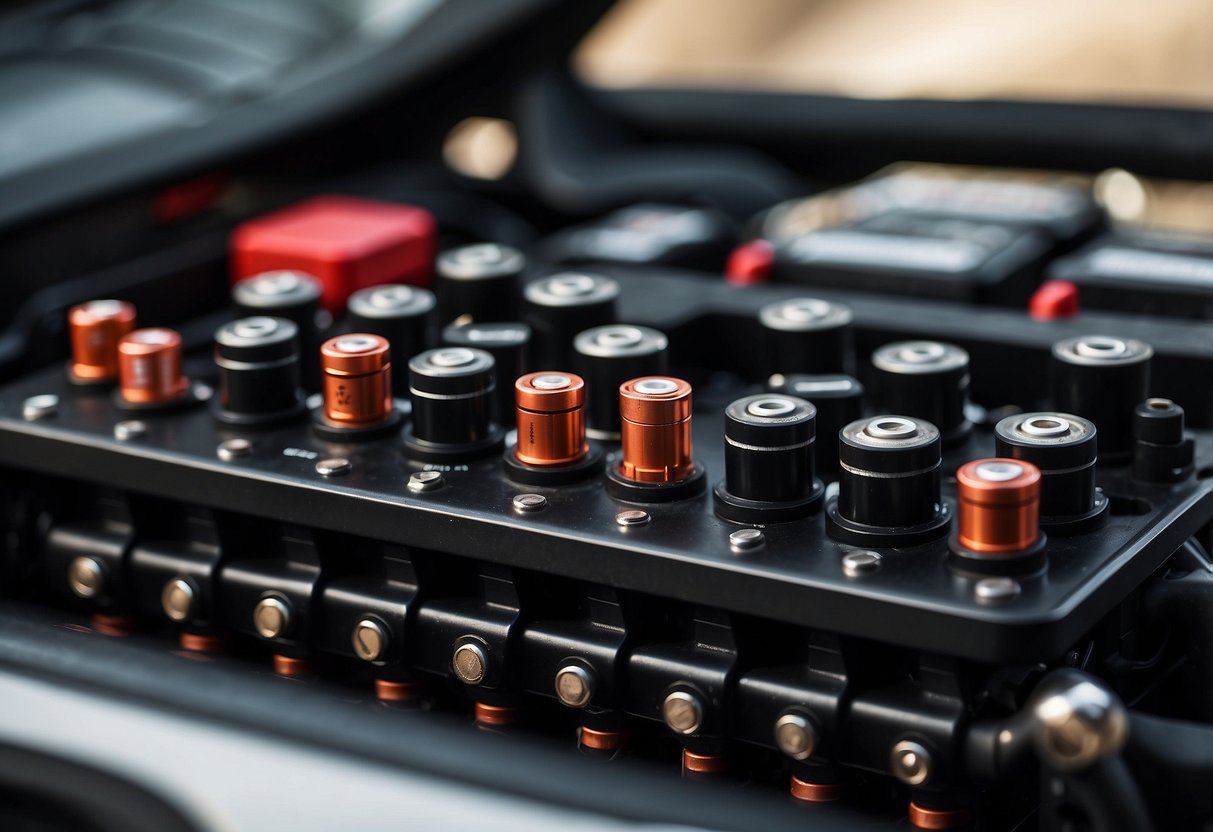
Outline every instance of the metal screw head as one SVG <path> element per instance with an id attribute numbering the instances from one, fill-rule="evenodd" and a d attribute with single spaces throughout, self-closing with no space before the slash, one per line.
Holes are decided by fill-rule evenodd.
<path id="1" fill-rule="evenodd" d="M 51 417 L 57 414 L 60 400 L 58 396 L 53 394 L 43 394 L 24 399 L 22 406 L 22 417 L 29 422 Z"/>
<path id="2" fill-rule="evenodd" d="M 452 669 L 458 679 L 468 685 L 479 685 L 486 676 L 488 665 L 488 657 L 484 649 L 478 643 L 462 643 L 455 649 L 452 659 Z"/>
<path id="3" fill-rule="evenodd" d="M 881 565 L 882 557 L 879 553 L 867 550 L 849 552 L 843 556 L 841 563 L 844 574 L 853 578 L 876 571 Z"/>
<path id="4" fill-rule="evenodd" d="M 293 614 L 289 602 L 276 597 L 267 597 L 260 600 L 253 611 L 253 621 L 255 629 L 260 636 L 267 639 L 279 638 L 288 632 L 293 622 Z"/>
<path id="5" fill-rule="evenodd" d="M 442 487 L 444 483 L 444 478 L 440 472 L 431 470 L 427 471 L 420 471 L 412 473 L 407 484 L 408 489 L 415 492 L 426 492 L 435 490 Z"/>
<path id="6" fill-rule="evenodd" d="M 513 507 L 516 511 L 524 513 L 542 511 L 548 504 L 547 498 L 540 494 L 530 493 L 517 495 L 513 498 L 512 503 Z"/>
<path id="7" fill-rule="evenodd" d="M 665 699 L 662 706 L 662 713 L 663 719 L 668 728 L 677 733 L 684 735 L 693 735 L 699 730 L 702 724 L 704 712 L 704 707 L 699 698 L 695 694 L 685 691 L 672 691 Z"/>
<path id="8" fill-rule="evenodd" d="M 359 659 L 369 662 L 380 661 L 387 652 L 390 642 L 390 634 L 384 625 L 377 620 L 367 617 L 357 622 L 353 629 L 351 638 L 353 650 Z"/>
<path id="9" fill-rule="evenodd" d="M 1105 687 L 1071 670 L 1038 699 L 1032 709 L 1036 722 L 1034 738 L 1037 749 L 1042 758 L 1060 771 L 1076 771 L 1085 769 L 1099 760 L 1119 752 L 1128 736 L 1128 718 L 1123 704 Z"/>
<path id="10" fill-rule="evenodd" d="M 241 457 L 248 456 L 252 450 L 252 443 L 245 439 L 231 439 L 223 442 L 218 445 L 216 452 L 218 457 L 222 460 L 227 461 L 231 461 Z"/>
<path id="11" fill-rule="evenodd" d="M 119 422 L 114 425 L 113 434 L 115 438 L 120 441 L 128 441 L 142 438 L 148 434 L 148 427 L 146 423 L 138 420 L 125 420 Z"/>
<path id="12" fill-rule="evenodd" d="M 974 594 L 979 603 L 992 604 L 1008 601 L 1020 594 L 1021 588 L 1018 582 L 1011 578 L 999 576 L 983 578 L 977 581 L 974 586 Z"/>
<path id="13" fill-rule="evenodd" d="M 352 469 L 352 465 L 348 459 L 342 458 L 329 458 L 318 461 L 315 465 L 315 469 L 317 473 L 323 476 L 338 476 L 347 473 Z"/>
<path id="14" fill-rule="evenodd" d="M 804 715 L 789 713 L 781 716 L 777 719 L 774 730 L 776 745 L 787 756 L 795 760 L 802 761 L 811 757 L 818 742 L 818 735 L 814 726 Z"/>
<path id="15" fill-rule="evenodd" d="M 82 599 L 91 600 L 100 598 L 105 594 L 107 581 L 107 571 L 105 565 L 94 557 L 81 556 L 74 559 L 70 564 L 68 570 L 68 584 L 73 594 Z"/>
<path id="16" fill-rule="evenodd" d="M 199 593 L 193 581 L 187 578 L 178 577 L 167 582 L 164 586 L 161 593 L 161 606 L 166 616 L 171 620 L 179 623 L 184 622 L 194 617 L 199 598 Z"/>
<path id="17" fill-rule="evenodd" d="M 568 665 L 558 670 L 555 676 L 555 688 L 557 697 L 562 704 L 572 708 L 582 708 L 588 705 L 594 694 L 595 680 L 592 672 L 580 666 L 574 665 Z"/>
<path id="18" fill-rule="evenodd" d="M 651 518 L 649 514 L 642 510 L 625 510 L 616 514 L 615 518 L 615 522 L 622 527 L 629 527 L 647 524 Z"/>
<path id="19" fill-rule="evenodd" d="M 894 746 L 891 753 L 890 764 L 892 772 L 897 779 L 908 785 L 922 785 L 931 778 L 933 766 L 933 759 L 930 751 L 921 744 L 911 740 L 902 740 Z"/>
<path id="20" fill-rule="evenodd" d="M 765 536 L 761 530 L 751 528 L 736 531 L 730 534 L 729 539 L 730 548 L 736 552 L 741 552 L 752 551 L 765 546 Z"/>

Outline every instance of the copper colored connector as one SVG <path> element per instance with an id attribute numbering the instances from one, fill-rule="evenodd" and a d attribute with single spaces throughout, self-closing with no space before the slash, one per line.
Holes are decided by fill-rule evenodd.
<path id="1" fill-rule="evenodd" d="M 684 749 L 682 755 L 682 769 L 684 773 L 703 774 L 716 774 L 725 772 L 728 767 L 728 758 L 723 754 L 703 754 Z"/>
<path id="2" fill-rule="evenodd" d="M 300 678 L 312 674 L 312 665 L 307 659 L 288 656 L 280 654 L 273 654 L 273 661 L 274 672 L 279 676 L 291 678 Z"/>
<path id="3" fill-rule="evenodd" d="M 841 798 L 843 791 L 842 783 L 815 783 L 792 776 L 790 782 L 790 793 L 792 797 L 800 801 L 816 803 L 836 801 Z"/>
<path id="4" fill-rule="evenodd" d="M 129 635 L 135 630 L 136 624 L 135 619 L 130 616 L 101 613 L 94 613 L 91 618 L 92 628 L 100 634 L 119 637 Z"/>
<path id="5" fill-rule="evenodd" d="M 521 463 L 536 466 L 552 466 L 576 463 L 585 457 L 589 450 L 585 440 L 585 386 L 581 377 L 570 373 L 546 371 L 522 375 L 515 383 L 515 395 L 518 436 L 516 456 Z"/>
<path id="6" fill-rule="evenodd" d="M 180 335 L 176 331 L 166 328 L 146 328 L 132 331 L 120 340 L 117 348 L 121 398 L 135 404 L 157 404 L 171 402 L 182 398 L 189 390 L 189 380 L 182 374 L 181 365 L 182 344 Z"/>
<path id="7" fill-rule="evenodd" d="M 414 701 L 421 697 L 421 685 L 414 681 L 397 681 L 382 679 L 375 679 L 374 684 L 375 695 L 380 701 L 398 703 Z"/>
<path id="8" fill-rule="evenodd" d="M 179 635 L 179 644 L 183 650 L 202 653 L 214 653 L 222 651 L 224 644 L 224 637 L 213 634 L 204 634 L 192 633 L 183 631 Z"/>
<path id="9" fill-rule="evenodd" d="M 691 384 L 679 379 L 655 376 L 633 379 L 620 385 L 622 457 L 620 473 L 627 479 L 649 483 L 669 483 L 686 479 L 693 471 L 691 436 Z"/>
<path id="10" fill-rule="evenodd" d="M 970 816 L 966 809 L 929 809 L 921 806 L 911 801 L 908 807 L 908 820 L 913 827 L 926 830 L 940 830 L 957 828 L 967 824 Z"/>
<path id="11" fill-rule="evenodd" d="M 119 375 L 118 342 L 135 328 L 136 308 L 130 303 L 114 300 L 94 300 L 71 308 L 68 314 L 68 321 L 72 353 L 72 360 L 69 366 L 69 373 L 72 379 L 83 383 L 115 381 Z"/>
<path id="12" fill-rule="evenodd" d="M 498 706 L 478 702 L 474 704 L 474 715 L 476 723 L 486 726 L 503 726 L 511 724 L 515 721 L 515 709 L 507 706 Z"/>
<path id="13" fill-rule="evenodd" d="M 361 427 L 377 424 L 389 418 L 393 409 L 391 386 L 391 367 L 389 342 L 380 336 L 362 333 L 354 333 L 331 338 L 321 346 L 321 361 L 323 376 L 324 416 L 331 423 L 342 426 Z"/>
<path id="14" fill-rule="evenodd" d="M 620 731 L 604 731 L 593 729 L 580 725 L 578 738 L 579 746 L 596 751 L 616 751 L 624 747 L 627 742 L 627 733 Z"/>
<path id="15" fill-rule="evenodd" d="M 1035 465 L 1021 460 L 992 458 L 971 461 L 960 467 L 956 473 L 958 508 L 958 543 L 969 550 L 997 555 L 1024 552 L 1037 543 L 1039 536 L 1040 471 Z"/>

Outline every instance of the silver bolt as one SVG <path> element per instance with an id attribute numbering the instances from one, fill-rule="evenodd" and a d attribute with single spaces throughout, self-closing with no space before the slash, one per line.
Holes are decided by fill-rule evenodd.
<path id="1" fill-rule="evenodd" d="M 364 661 L 373 662 L 380 661 L 387 652 L 390 642 L 390 635 L 386 628 L 377 620 L 370 618 L 362 618 L 354 627 L 351 638 L 353 649 L 358 658 Z"/>
<path id="2" fill-rule="evenodd" d="M 854 578 L 876 571 L 881 565 L 882 557 L 879 553 L 868 550 L 850 552 L 843 556 L 841 563 L 843 572 L 846 576 Z"/>
<path id="3" fill-rule="evenodd" d="M 118 422 L 114 425 L 113 434 L 116 439 L 122 441 L 128 441 L 142 438 L 148 434 L 148 427 L 146 423 L 138 420 L 126 420 Z"/>
<path id="4" fill-rule="evenodd" d="M 616 514 L 615 521 L 618 525 L 625 527 L 640 526 L 648 523 L 651 518 L 649 514 L 642 510 L 626 510 Z"/>
<path id="5" fill-rule="evenodd" d="M 88 600 L 102 597 L 106 589 L 106 568 L 104 564 L 95 558 L 84 556 L 76 557 L 70 564 L 68 571 L 68 581 L 70 589 L 77 597 Z"/>
<path id="6" fill-rule="evenodd" d="M 210 385 L 202 382 L 197 382 L 192 385 L 192 395 L 199 401 L 207 401 L 213 396 L 214 390 Z"/>
<path id="7" fill-rule="evenodd" d="M 920 743 L 910 740 L 902 740 L 893 747 L 890 760 L 892 772 L 897 779 L 908 785 L 921 785 L 927 782 L 932 775 L 933 761 L 931 753 Z"/>
<path id="8" fill-rule="evenodd" d="M 352 465 L 348 459 L 342 458 L 330 458 L 318 461 L 315 465 L 315 469 L 317 473 L 323 476 L 338 476 L 347 473 L 352 469 Z"/>
<path id="9" fill-rule="evenodd" d="M 452 659 L 452 669 L 458 679 L 468 685 L 479 685 L 486 676 L 488 665 L 488 656 L 482 647 L 475 643 L 463 643 L 455 649 Z"/>
<path id="10" fill-rule="evenodd" d="M 540 511 L 547 507 L 548 503 L 547 498 L 540 494 L 530 493 L 517 495 L 513 498 L 512 503 L 514 509 L 519 512 L 526 513 Z"/>
<path id="11" fill-rule="evenodd" d="M 786 755 L 795 760 L 802 761 L 811 757 L 818 742 L 818 734 L 812 723 L 804 716 L 794 713 L 787 713 L 778 718 L 775 724 L 775 739 L 777 747 Z"/>
<path id="12" fill-rule="evenodd" d="M 1042 694 L 1032 708 L 1036 722 L 1034 738 L 1037 749 L 1042 758 L 1061 771 L 1078 771 L 1120 751 L 1126 741 L 1129 727 L 1125 708 L 1110 691 L 1076 671 L 1061 674 L 1061 684 L 1045 682 L 1054 692 Z"/>
<path id="13" fill-rule="evenodd" d="M 171 620 L 179 623 L 187 621 L 195 615 L 198 599 L 198 592 L 194 584 L 190 579 L 178 577 L 167 582 L 161 592 L 161 606 L 166 616 Z"/>
<path id="14" fill-rule="evenodd" d="M 55 416 L 58 411 L 60 401 L 58 396 L 53 394 L 42 394 L 25 399 L 22 405 L 22 417 L 28 421 L 34 421 Z"/>
<path id="15" fill-rule="evenodd" d="M 442 487 L 444 483 L 443 475 L 439 471 L 427 470 L 412 473 L 407 484 L 407 488 L 412 491 L 420 493 L 432 491 Z"/>
<path id="16" fill-rule="evenodd" d="M 751 528 L 739 530 L 730 534 L 729 539 L 730 548 L 735 552 L 741 552 L 752 551 L 760 548 L 765 545 L 765 536 L 761 530 Z"/>
<path id="17" fill-rule="evenodd" d="M 1021 588 L 1018 582 L 1008 577 L 989 577 L 978 580 L 974 586 L 974 593 L 977 600 L 984 604 L 993 604 L 1007 601 L 1020 594 Z"/>
<path id="18" fill-rule="evenodd" d="M 267 597 L 260 600 L 253 611 L 253 623 L 258 634 L 262 637 L 268 639 L 279 638 L 288 632 L 293 622 L 293 616 L 291 606 L 285 600 L 274 597 Z"/>
<path id="19" fill-rule="evenodd" d="M 232 461 L 238 458 L 248 456 L 252 450 L 252 443 L 245 439 L 231 439 L 223 442 L 218 445 L 216 452 L 218 457 L 224 461 Z"/>
<path id="20" fill-rule="evenodd" d="M 555 688 L 557 697 L 562 704 L 572 708 L 582 708 L 588 705 L 594 694 L 595 682 L 593 674 L 581 666 L 573 665 L 568 665 L 557 671 L 555 678 Z"/>
<path id="21" fill-rule="evenodd" d="M 672 731 L 684 735 L 693 735 L 699 730 L 702 724 L 704 709 L 702 702 L 695 694 L 685 691 L 673 691 L 665 699 L 662 706 L 662 714 L 664 722 Z"/>

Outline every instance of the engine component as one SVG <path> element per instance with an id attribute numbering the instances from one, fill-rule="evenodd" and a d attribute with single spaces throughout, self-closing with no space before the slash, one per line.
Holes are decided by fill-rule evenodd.
<path id="1" fill-rule="evenodd" d="M 585 427 L 585 383 L 578 375 L 554 371 L 546 371 L 523 375 L 515 381 L 517 440 L 515 446 L 506 452 L 506 474 L 517 482 L 557 485 L 573 482 L 601 469 L 602 450 L 587 443 Z"/>
<path id="2" fill-rule="evenodd" d="M 791 396 L 772 394 L 759 394 L 734 401 L 725 409 L 725 477 L 714 490 L 716 514 L 726 519 L 746 523 L 781 522 L 807 516 L 820 506 L 823 487 L 815 475 L 816 408 L 810 402 Z"/>
<path id="3" fill-rule="evenodd" d="M 871 360 L 874 371 L 875 393 L 880 407 L 887 412 L 902 413 L 929 421 L 939 429 L 944 446 L 949 447 L 964 443 L 972 427 L 965 412 L 969 399 L 970 375 L 968 353 L 954 345 L 930 341 L 908 341 L 885 345 L 873 353 Z"/>
<path id="4" fill-rule="evenodd" d="M 574 337 L 584 330 L 615 322 L 619 284 L 613 279 L 598 275 L 571 272 L 558 274 L 529 283 L 525 288 L 526 320 L 533 330 L 535 341 L 533 357 L 540 365 L 559 366 L 572 351 Z"/>
<path id="5" fill-rule="evenodd" d="M 619 324 L 613 324 L 585 330 L 575 337 L 574 344 L 579 370 L 587 382 L 587 431 L 593 438 L 618 441 L 620 437 L 619 387 L 627 380 L 650 375 L 660 375 L 668 372 L 668 340 L 664 334 L 650 328 Z"/>
<path id="6" fill-rule="evenodd" d="M 1040 512 L 1041 471 L 1029 462 L 1012 459 L 992 458 L 970 461 L 957 470 L 957 527 L 952 542 L 953 562 L 965 569 L 1003 573 L 1033 571 L 1041 566 L 1045 540 L 1040 531 Z"/>
<path id="7" fill-rule="evenodd" d="M 323 391 L 323 405 L 314 413 L 313 424 L 316 431 L 325 438 L 335 441 L 362 441 L 382 438 L 398 429 L 402 416 L 395 406 L 392 396 L 390 345 L 385 338 L 367 333 L 354 333 L 331 338 L 321 346 L 321 356 L 324 380 Z"/>
<path id="8" fill-rule="evenodd" d="M 416 355 L 409 362 L 409 387 L 412 404 L 412 422 L 405 432 L 405 451 L 415 459 L 426 461 L 447 461 L 473 459 L 500 449 L 503 442 L 503 431 L 491 418 L 491 399 L 496 383 L 494 358 L 483 350 L 460 347 L 442 347 Z"/>
<path id="9" fill-rule="evenodd" d="M 1191 476 L 1194 468 L 1194 440 L 1184 434 L 1184 410 L 1169 399 L 1150 398 L 1135 407 L 1133 423 L 1134 446 L 1133 457 L 1133 478 L 1144 482 L 1165 483 L 1181 482 Z"/>
<path id="10" fill-rule="evenodd" d="M 691 385 L 684 380 L 661 376 L 649 376 L 626 381 L 619 387 L 619 408 L 621 415 L 621 453 L 607 463 L 607 491 L 619 499 L 662 502 L 694 496 L 704 489 L 704 469 L 692 458 L 691 415 Z"/>
<path id="11" fill-rule="evenodd" d="M 132 304 L 116 300 L 95 300 L 72 307 L 68 314 L 68 324 L 71 342 L 72 356 L 68 369 L 69 377 L 74 383 L 84 385 L 112 383 L 117 380 L 119 372 L 118 342 L 135 328 L 136 310 Z"/>
<path id="12" fill-rule="evenodd" d="M 840 479 L 838 497 L 827 506 L 827 532 L 836 539 L 856 545 L 910 546 L 936 539 L 945 533 L 951 521 L 951 514 L 941 495 L 941 443 L 939 430 L 929 422 L 904 416 L 884 415 L 856 421 L 843 428 L 839 438 Z"/>
<path id="13" fill-rule="evenodd" d="M 183 375 L 181 366 L 182 354 L 181 336 L 176 331 L 166 328 L 146 328 L 132 331 L 118 342 L 117 352 L 119 373 L 118 401 L 129 407 L 144 408 L 171 405 L 186 400 L 191 390 L 189 380 Z"/>
<path id="14" fill-rule="evenodd" d="M 517 320 L 521 313 L 522 275 L 526 266 L 526 260 L 522 253 L 510 247 L 493 243 L 480 243 L 445 251 L 436 260 L 434 289 L 438 300 L 440 320 L 444 325 L 454 321 L 479 323 Z"/>
<path id="15" fill-rule="evenodd" d="M 214 353 L 218 374 L 219 388 L 214 410 L 216 418 L 225 423 L 237 425 L 265 425 L 292 418 L 302 413 L 304 408 L 300 385 L 297 327 L 290 320 L 260 316 L 241 319 L 224 325 L 216 331 Z"/>
<path id="16" fill-rule="evenodd" d="M 1030 462 L 1041 471 L 1040 501 L 1041 525 L 1053 534 L 1075 533 L 1097 526 L 1104 521 L 1109 505 L 1108 499 L 1096 489 L 1097 433 L 1095 425 L 1086 419 L 1068 414 L 1052 412 L 1034 412 L 1005 417 L 995 425 L 995 451 L 997 456 Z"/>
<path id="17" fill-rule="evenodd" d="M 789 374 L 854 373 L 852 321 L 854 313 L 843 305 L 811 297 L 801 297 L 769 304 L 761 309 L 758 316 L 765 345 L 767 374 Z"/>
<path id="18" fill-rule="evenodd" d="M 1139 340 L 1100 335 L 1090 335 L 1061 340 L 1053 346 L 1053 404 L 1059 411 L 1076 414 L 1093 422 L 1099 429 L 1099 456 L 1101 464 L 1117 464 L 1129 461 L 1133 447 L 1133 413 L 1137 405 L 1149 396 L 1151 346 Z"/>

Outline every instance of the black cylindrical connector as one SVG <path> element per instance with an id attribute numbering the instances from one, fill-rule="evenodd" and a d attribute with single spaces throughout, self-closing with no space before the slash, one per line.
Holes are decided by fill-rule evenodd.
<path id="1" fill-rule="evenodd" d="M 768 379 L 767 386 L 770 391 L 798 396 L 813 403 L 817 411 L 817 433 L 821 438 L 819 444 L 820 450 L 815 459 L 818 472 L 838 472 L 837 439 L 841 428 L 862 417 L 864 386 L 852 376 L 841 374 L 809 375 L 791 375 L 775 374 Z"/>
<path id="2" fill-rule="evenodd" d="M 361 290 L 351 295 L 348 301 L 348 323 L 351 331 L 379 335 L 389 341 L 393 355 L 402 360 L 422 352 L 432 343 L 435 296 L 426 289 L 399 284 L 386 284 Z M 402 398 L 407 395 L 407 376 L 398 372 L 393 379 L 393 394 Z"/>
<path id="3" fill-rule="evenodd" d="M 885 410 L 904 414 L 929 421 L 939 429 L 944 446 L 956 445 L 966 440 L 972 428 L 965 411 L 968 403 L 970 382 L 969 357 L 966 351 L 955 345 L 931 341 L 907 341 L 885 345 L 872 354 L 874 392 L 880 407 Z"/>
<path id="4" fill-rule="evenodd" d="M 668 340 L 663 333 L 650 328 L 620 324 L 612 324 L 583 331 L 574 338 L 575 366 L 587 385 L 587 434 L 592 438 L 617 441 L 620 437 L 619 386 L 629 379 L 668 374 Z"/>
<path id="5" fill-rule="evenodd" d="M 867 525 L 885 527 L 910 527 L 930 523 L 939 513 L 941 505 L 941 444 L 939 431 L 929 422 L 908 417 L 889 415 L 859 420 L 844 427 L 839 436 L 840 474 L 838 512 L 844 519 Z"/>
<path id="6" fill-rule="evenodd" d="M 258 316 L 237 320 L 223 325 L 216 331 L 214 352 L 218 373 L 219 391 L 215 411 L 216 418 L 227 424 L 256 425 L 276 422 L 302 413 L 304 408 L 300 382 L 298 331 L 294 323 L 286 319 Z"/>
<path id="7" fill-rule="evenodd" d="M 529 283 L 525 289 L 527 320 L 533 330 L 535 342 L 535 359 L 541 366 L 561 366 L 570 360 L 574 337 L 584 330 L 612 323 L 616 321 L 616 303 L 620 290 L 617 282 L 607 277 L 580 273 L 562 273 Z"/>
<path id="8" fill-rule="evenodd" d="M 440 321 L 444 325 L 464 316 L 476 323 L 516 320 L 521 315 L 521 281 L 526 262 L 524 254 L 510 247 L 492 243 L 481 243 L 461 247 L 444 252 L 436 259 L 434 288 L 437 296 Z"/>
<path id="9" fill-rule="evenodd" d="M 488 323 L 451 324 L 442 331 L 442 342 L 446 345 L 483 350 L 493 356 L 495 363 L 495 374 L 498 380 L 492 399 L 492 419 L 500 424 L 508 424 L 514 418 L 514 381 L 534 368 L 530 359 L 531 329 L 525 323 L 503 321 Z"/>
<path id="10" fill-rule="evenodd" d="M 1134 434 L 1133 477 L 1138 480 L 1157 483 L 1181 482 L 1192 474 L 1194 467 L 1194 440 L 1184 436 L 1184 410 L 1169 399 L 1151 398 L 1139 404 L 1134 411 L 1133 430 Z"/>
<path id="11" fill-rule="evenodd" d="M 728 520 L 758 523 L 796 519 L 810 513 L 819 506 L 823 487 L 814 472 L 816 428 L 816 408 L 809 402 L 793 396 L 765 393 L 746 397 L 733 402 L 725 409 L 725 479 L 715 488 L 716 513 Z"/>
<path id="12" fill-rule="evenodd" d="M 766 305 L 759 311 L 759 321 L 763 331 L 766 355 L 763 360 L 767 375 L 774 373 L 803 373 L 812 374 L 853 372 L 853 314 L 847 306 L 816 298 L 795 298 Z"/>
<path id="13" fill-rule="evenodd" d="M 1007 416 L 995 425 L 995 457 L 1025 460 L 1040 468 L 1041 476 L 1040 524 L 1054 534 L 1077 533 L 1101 522 L 1108 505 L 1107 499 L 1096 490 L 1095 477 L 1098 456 L 1097 443 L 1103 440 L 1092 421 L 1074 415 L 1056 412 L 1036 412 Z"/>
<path id="14" fill-rule="evenodd" d="M 310 390 L 318 390 L 320 386 L 320 365 L 319 346 L 329 318 L 326 312 L 322 315 L 320 304 L 323 288 L 319 280 L 310 274 L 297 271 L 270 271 L 241 280 L 232 287 L 233 302 L 240 317 L 268 316 L 287 319 L 297 326 L 303 385 Z"/>
<path id="15" fill-rule="evenodd" d="M 1133 449 L 1133 414 L 1136 406 L 1148 396 L 1152 348 L 1142 341 L 1111 336 L 1090 335 L 1058 341 L 1053 347 L 1053 403 L 1057 410 L 1075 414 L 1093 422 L 1099 430 L 1099 453 L 1101 463 L 1127 462 Z"/>
<path id="16" fill-rule="evenodd" d="M 443 347 L 421 353 L 410 359 L 408 369 L 410 398 L 412 403 L 412 422 L 405 432 L 405 449 L 412 457 L 425 461 L 471 459 L 501 448 L 504 431 L 491 417 L 491 400 L 496 386 L 494 358 L 483 350 L 460 347 Z"/>

